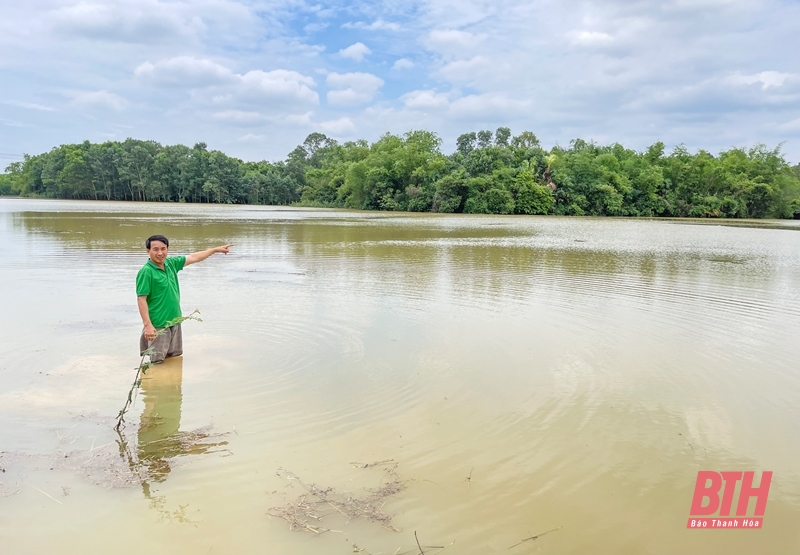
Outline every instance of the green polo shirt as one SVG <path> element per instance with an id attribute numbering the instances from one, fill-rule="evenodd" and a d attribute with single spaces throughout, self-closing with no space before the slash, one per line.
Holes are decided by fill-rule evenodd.
<path id="1" fill-rule="evenodd" d="M 136 296 L 146 296 L 151 323 L 156 328 L 163 328 L 167 322 L 182 316 L 180 305 L 180 291 L 177 273 L 183 269 L 186 259 L 186 256 L 167 257 L 164 262 L 164 270 L 160 268 L 150 260 L 139 270 L 136 280 Z"/>

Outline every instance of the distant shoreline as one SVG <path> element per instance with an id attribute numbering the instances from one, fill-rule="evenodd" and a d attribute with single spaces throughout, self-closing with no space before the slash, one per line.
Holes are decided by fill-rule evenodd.
<path id="1" fill-rule="evenodd" d="M 177 206 L 194 206 L 198 207 L 243 208 L 268 210 L 273 209 L 277 212 L 318 210 L 336 212 L 375 213 L 387 218 L 396 217 L 407 217 L 444 216 L 455 218 L 463 214 L 446 214 L 431 212 L 419 212 L 357 209 L 353 208 L 310 206 L 304 206 L 300 204 L 286 205 L 223 204 L 215 203 L 200 203 L 165 201 L 144 201 L 89 199 L 63 199 L 39 197 L 9 196 L 0 196 L 0 200 L 43 201 L 62 203 L 90 203 L 141 204 Z M 576 216 L 549 214 L 551 215 L 536 215 L 537 218 L 562 218 L 595 220 L 600 219 L 634 221 L 657 221 L 676 224 L 771 229 L 793 230 L 800 231 L 800 219 L 790 219 L 768 218 L 757 219 L 734 218 L 650 216 L 596 216 L 590 215 Z M 525 215 L 467 214 L 462 215 L 469 217 L 506 217 L 510 223 L 519 218 L 525 218 Z"/>
<path id="2" fill-rule="evenodd" d="M 376 142 L 359 141 L 340 143 L 320 133 L 312 133 L 281 162 L 244 162 L 198 143 L 192 147 L 131 139 L 119 142 L 66 144 L 8 166 L 8 173 L 0 175 L 0 192 L 29 197 L 96 200 L 183 202 L 204 204 L 275 205 L 408 212 L 577 216 L 787 219 L 800 218 L 800 166 L 790 166 L 778 147 L 770 149 L 761 143 L 750 148 L 732 148 L 715 155 L 702 150 L 692 153 L 680 145 L 668 154 L 660 141 L 640 153 L 616 143 L 605 146 L 575 138 L 567 147 L 543 148 L 535 134 L 526 130 L 513 137 L 509 128 L 501 127 L 494 132 L 486 130 L 459 135 L 454 153 L 444 154 L 437 134 L 419 129 L 400 136 L 386 133 Z"/>

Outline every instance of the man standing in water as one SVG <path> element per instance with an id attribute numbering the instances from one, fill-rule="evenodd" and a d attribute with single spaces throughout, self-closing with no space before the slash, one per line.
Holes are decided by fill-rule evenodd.
<path id="1" fill-rule="evenodd" d="M 140 342 L 140 355 L 152 346 L 153 352 L 150 356 L 150 361 L 157 364 L 170 357 L 181 355 L 183 351 L 181 325 L 177 324 L 166 328 L 167 323 L 182 316 L 180 305 L 180 292 L 177 274 L 185 266 L 202 261 L 215 253 L 229 254 L 230 244 L 199 251 L 186 256 L 168 257 L 169 240 L 162 235 L 152 235 L 145 242 L 149 258 L 148 262 L 138 271 L 136 283 L 137 304 L 144 326 Z"/>

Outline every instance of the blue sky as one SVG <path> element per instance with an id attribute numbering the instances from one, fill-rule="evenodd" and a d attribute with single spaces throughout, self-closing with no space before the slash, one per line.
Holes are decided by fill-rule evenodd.
<path id="1" fill-rule="evenodd" d="M 780 144 L 791 164 L 800 162 L 800 5 L 795 1 L 713 0 L 613 1 L 417 0 L 406 2 L 307 2 L 303 0 L 236 1 L 90 0 L 40 0 L 28 3 L 0 1 L 0 164 L 65 143 L 136 138 L 191 145 L 200 142 L 246 160 L 280 160 L 314 130 L 339 140 L 376 139 L 384 133 L 424 129 L 436 132 L 444 140 L 443 151 L 451 152 L 460 133 L 507 126 L 514 132 L 534 131 L 546 147 L 579 138 L 604 143 L 619 142 L 638 151 L 661 139 L 670 149 L 681 142 L 693 151 Z"/>

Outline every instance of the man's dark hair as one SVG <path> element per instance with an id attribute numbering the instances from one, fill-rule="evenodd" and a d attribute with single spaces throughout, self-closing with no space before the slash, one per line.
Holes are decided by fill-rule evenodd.
<path id="1" fill-rule="evenodd" d="M 147 250 L 150 250 L 152 241 L 159 241 L 163 243 L 168 247 L 169 245 L 169 241 L 165 236 L 161 235 L 153 235 L 146 240 L 146 246 Z"/>

